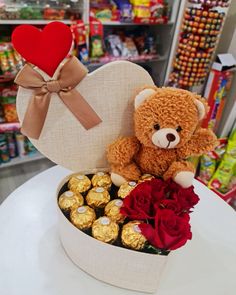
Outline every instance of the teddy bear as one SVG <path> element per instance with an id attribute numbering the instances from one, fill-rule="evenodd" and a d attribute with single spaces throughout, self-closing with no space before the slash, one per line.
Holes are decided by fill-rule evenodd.
<path id="1" fill-rule="evenodd" d="M 134 103 L 134 137 L 120 137 L 108 146 L 107 151 L 107 158 L 111 168 L 111 177 L 114 184 L 118 186 L 125 182 L 130 180 L 137 181 L 142 174 L 151 174 L 158 177 L 162 177 L 165 181 L 170 178 L 183 187 L 186 188 L 192 185 L 195 172 L 194 165 L 185 159 L 191 156 L 198 156 L 214 149 L 217 144 L 217 139 L 215 135 L 211 130 L 205 129 L 200 127 L 201 121 L 206 115 L 208 107 L 205 99 L 198 95 L 185 90 L 168 87 L 159 88 L 155 86 L 147 87 L 146 86 L 135 96 Z"/>

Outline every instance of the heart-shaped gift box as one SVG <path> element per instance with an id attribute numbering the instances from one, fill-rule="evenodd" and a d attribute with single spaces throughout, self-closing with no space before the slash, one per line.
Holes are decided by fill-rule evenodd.
<path id="1" fill-rule="evenodd" d="M 30 138 L 36 148 L 48 158 L 54 162 L 75 172 L 86 173 L 94 173 L 99 170 L 105 171 L 100 167 L 108 167 L 105 154 L 106 146 L 119 136 L 133 134 L 133 116 L 134 108 L 133 99 L 136 93 L 142 86 L 154 84 L 152 78 L 142 67 L 127 61 L 116 61 L 108 64 L 85 76 L 80 83 L 76 86 L 76 90 L 80 93 L 101 119 L 101 123 L 90 129 L 86 130 L 65 105 L 56 93 L 51 93 L 50 104 L 42 130 L 38 139 Z M 60 236 L 64 249 L 73 262 L 85 271 L 98 279 L 117 286 L 139 291 L 154 292 L 157 288 L 167 257 L 153 254 L 139 252 L 115 246 L 98 241 L 79 230 L 67 219 L 57 205 L 58 209 Z M 29 102 L 34 94 L 34 90 L 19 87 L 17 98 L 17 109 L 20 122 L 23 122 Z M 60 65 L 52 77 L 36 67 L 33 68 L 47 81 L 57 79 L 62 65 Z M 70 176 L 69 176 L 59 184 L 56 196 L 56 203 L 60 192 Z"/>

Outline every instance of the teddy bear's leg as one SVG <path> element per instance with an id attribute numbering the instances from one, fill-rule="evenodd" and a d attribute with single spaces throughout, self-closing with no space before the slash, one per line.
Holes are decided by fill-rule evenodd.
<path id="1" fill-rule="evenodd" d="M 166 179 L 172 178 L 173 180 L 184 188 L 190 187 L 192 184 L 194 177 L 195 173 L 195 169 L 192 163 L 191 163 L 187 161 L 175 161 L 177 162 L 173 162 L 165 173 L 164 176 L 164 180 L 168 180 Z"/>
<path id="2" fill-rule="evenodd" d="M 125 166 L 117 166 L 113 165 L 111 166 L 112 170 L 111 177 L 113 183 L 117 186 L 119 186 L 128 181 L 133 180 L 137 181 L 140 178 L 141 174 L 139 169 L 135 163 L 132 163 Z"/>

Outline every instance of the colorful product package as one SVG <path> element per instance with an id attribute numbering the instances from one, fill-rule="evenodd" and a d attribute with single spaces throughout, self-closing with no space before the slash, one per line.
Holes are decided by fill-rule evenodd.
<path id="1" fill-rule="evenodd" d="M 74 41 L 75 39 L 75 44 L 77 51 L 76 55 L 77 55 L 79 59 L 82 63 L 87 64 L 89 60 L 89 56 L 87 47 L 86 38 L 86 30 L 84 22 L 81 20 L 77 20 L 76 22 L 71 25 L 71 30 L 73 35 Z"/>
<path id="2" fill-rule="evenodd" d="M 213 158 L 208 155 L 202 155 L 200 159 L 200 166 L 199 177 L 203 183 L 207 185 L 214 173 L 216 168 L 216 159 Z"/>
<path id="3" fill-rule="evenodd" d="M 5 74 L 9 74 L 11 71 L 11 69 L 10 64 L 9 64 L 7 55 L 5 51 L 1 50 L 1 47 L 0 50 L 0 69 L 3 75 Z"/>
<path id="4" fill-rule="evenodd" d="M 4 42 L 6 43 L 0 43 L 0 75 L 4 75 L 8 76 L 11 75 L 15 75 L 19 69 L 23 66 L 23 62 L 21 57 L 16 52 L 12 47 L 12 44 L 10 43 Z"/>
<path id="5" fill-rule="evenodd" d="M 209 183 L 209 187 L 217 190 L 221 192 L 222 193 L 227 193 L 230 189 L 230 185 L 232 177 L 236 174 L 236 130 L 234 130 L 231 134 L 229 138 L 227 148 L 222 160 Z"/>
<path id="6" fill-rule="evenodd" d="M 219 124 L 222 114 L 223 109 L 225 104 L 226 97 L 228 90 L 230 87 L 233 75 L 233 72 L 229 71 L 219 72 L 221 71 L 211 70 L 208 80 L 209 81 L 206 86 L 206 89 L 204 95 L 207 98 L 210 109 L 207 116 L 203 122 L 202 127 L 207 127 L 215 131 L 217 128 Z"/>
<path id="7" fill-rule="evenodd" d="M 13 131 L 9 131 L 5 133 L 7 140 L 8 147 L 9 153 L 10 158 L 14 158 L 17 157 L 17 149 L 16 144 L 15 135 Z"/>
<path id="8" fill-rule="evenodd" d="M 25 143 L 25 137 L 24 135 L 20 133 L 16 133 L 16 139 L 18 154 L 19 157 L 24 157 L 26 156 Z"/>
<path id="9" fill-rule="evenodd" d="M 150 21 L 151 16 L 151 12 L 150 8 L 151 2 L 150 0 L 134 0 L 130 1 L 133 6 L 134 22 L 139 23 L 149 23 Z"/>
<path id="10" fill-rule="evenodd" d="M 10 161 L 10 157 L 9 153 L 7 140 L 6 135 L 7 134 L 0 134 L 0 155 L 1 161 L 2 163 L 6 163 Z"/>
<path id="11" fill-rule="evenodd" d="M 114 0 L 120 12 L 120 21 L 123 22 L 131 22 L 132 20 L 132 5 L 131 5 L 129 0 Z"/>
<path id="12" fill-rule="evenodd" d="M 101 22 L 93 18 L 90 18 L 90 36 L 91 48 L 91 52 L 90 54 L 92 58 L 98 58 L 104 55 L 103 46 L 103 41 L 102 43 L 103 37 L 103 26 Z"/>
<path id="13" fill-rule="evenodd" d="M 130 37 L 126 37 L 124 43 L 123 42 L 124 47 L 122 52 L 122 56 L 125 57 L 137 57 L 138 55 L 137 47 L 136 46 L 132 38 Z"/>
<path id="14" fill-rule="evenodd" d="M 2 100 L 3 109 L 4 111 L 5 121 L 9 123 L 18 122 L 18 118 L 16 108 L 16 98 L 14 97 L 3 97 Z"/>
<path id="15" fill-rule="evenodd" d="M 105 38 L 105 43 L 106 49 L 109 55 L 115 57 L 120 57 L 122 56 L 123 48 L 124 47 L 120 37 L 118 35 L 114 35 L 112 34 L 113 35 L 108 35 L 106 39 Z"/>
<path id="16" fill-rule="evenodd" d="M 226 150 L 227 142 L 227 138 L 222 138 L 218 140 L 219 142 L 218 146 L 216 147 L 214 151 L 209 152 L 209 153 L 202 156 L 201 155 L 200 162 L 200 166 L 199 177 L 201 181 L 207 185 L 210 180 L 212 177 L 215 171 L 217 166 L 222 158 Z"/>

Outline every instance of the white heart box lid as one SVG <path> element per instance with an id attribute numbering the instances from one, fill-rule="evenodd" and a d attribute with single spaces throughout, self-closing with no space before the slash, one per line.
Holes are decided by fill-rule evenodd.
<path id="1" fill-rule="evenodd" d="M 76 88 L 93 108 L 102 120 L 103 122 L 87 131 L 66 107 L 55 92 L 52 94 L 49 108 L 44 126 L 41 134 L 39 140 L 30 139 L 37 149 L 49 159 L 58 164 L 73 171 L 78 171 L 96 168 L 97 167 L 108 167 L 105 153 L 106 147 L 119 136 L 125 136 L 133 134 L 134 95 L 140 88 L 146 85 L 155 85 L 149 73 L 140 66 L 127 61 L 117 61 L 109 63 L 90 73 L 82 80 Z M 22 122 L 30 99 L 33 94 L 32 90 L 19 87 L 17 98 L 17 110 L 20 122 Z M 46 81 L 51 77 L 40 71 Z"/>

